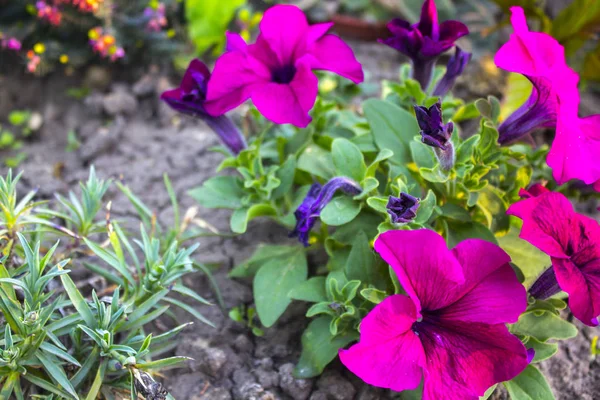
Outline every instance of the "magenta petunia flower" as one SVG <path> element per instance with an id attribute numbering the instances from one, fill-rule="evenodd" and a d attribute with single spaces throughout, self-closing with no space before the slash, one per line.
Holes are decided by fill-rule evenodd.
<path id="1" fill-rule="evenodd" d="M 582 119 L 578 117 L 579 96 L 578 87 L 579 76 L 567 65 L 563 47 L 554 38 L 544 33 L 529 31 L 523 9 L 519 7 L 511 7 L 512 15 L 511 19 L 514 29 L 514 33 L 508 42 L 500 48 L 495 57 L 496 65 L 500 68 L 526 76 L 533 84 L 533 90 L 527 101 L 499 126 L 499 143 L 506 144 L 516 140 L 538 128 L 556 128 L 556 135 L 547 162 L 553 170 L 554 177 L 558 183 L 562 184 L 572 179 L 579 179 L 588 184 L 592 184 L 600 179 L 600 163 L 595 161 L 600 153 L 600 134 L 596 127 L 600 121 L 600 116 L 596 115 Z"/>
<path id="2" fill-rule="evenodd" d="M 167 103 L 170 107 L 179 112 L 197 117 L 203 120 L 219 137 L 223 143 L 233 154 L 237 154 L 247 147 L 245 140 L 242 134 L 232 121 L 228 117 L 224 115 L 213 116 L 208 114 L 205 109 L 205 103 L 207 84 L 211 77 L 210 72 L 204 63 L 197 59 L 193 59 L 190 63 L 187 69 L 179 87 L 162 93 L 160 98 Z"/>
<path id="3" fill-rule="evenodd" d="M 356 59 L 351 48 L 338 37 L 327 33 L 334 24 L 324 23 L 310 26 L 304 14 L 298 7 L 290 5 L 276 5 L 266 11 L 260 25 L 260 33 L 255 44 L 248 45 L 238 34 L 228 33 L 227 52 L 217 60 L 208 89 L 206 108 L 211 115 L 218 115 L 234 108 L 250 98 L 259 111 L 268 119 L 279 124 L 290 123 L 300 127 L 305 127 L 312 121 L 308 114 L 315 102 L 318 90 L 318 82 L 313 70 L 328 70 L 360 84 L 364 79 L 362 66 Z"/>
<path id="4" fill-rule="evenodd" d="M 380 235 L 375 243 L 375 250 L 391 265 L 408 296 L 392 295 L 376 306 L 362 321 L 360 341 L 349 349 L 340 351 L 340 358 L 344 365 L 369 384 L 398 391 L 416 389 L 423 378 L 423 400 L 477 400 L 491 385 L 514 378 L 528 365 L 528 355 L 525 347 L 517 337 L 509 333 L 505 323 L 514 323 L 527 306 L 526 293 L 509 264 L 511 258 L 501 249 L 492 243 L 475 239 L 465 240 L 452 250 L 447 249 L 444 239 L 435 232 L 427 230 L 389 231 Z"/>
<path id="5" fill-rule="evenodd" d="M 598 325 L 598 315 L 600 315 L 600 225 L 593 219 L 575 212 L 569 200 L 562 194 L 545 190 L 531 190 L 526 192 L 526 199 L 513 204 L 506 212 L 523 220 L 523 224 L 520 237 L 551 256 L 552 266 L 542 274 L 529 290 L 531 295 L 540 299 L 546 299 L 563 290 L 569 294 L 569 305 L 573 315 L 587 325 L 594 326 Z"/>
<path id="6" fill-rule="evenodd" d="M 413 64 L 413 78 L 420 82 L 422 89 L 426 90 L 431 79 L 435 61 L 440 55 L 453 47 L 458 39 L 470 33 L 467 26 L 458 21 L 449 20 L 439 24 L 436 5 L 434 0 L 426 0 L 422 7 L 420 21 L 415 24 L 399 19 L 394 19 L 387 25 L 392 37 L 378 41 L 393 48 L 410 58 Z"/>

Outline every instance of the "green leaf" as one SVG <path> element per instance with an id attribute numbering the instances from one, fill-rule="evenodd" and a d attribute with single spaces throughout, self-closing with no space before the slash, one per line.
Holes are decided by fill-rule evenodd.
<path id="1" fill-rule="evenodd" d="M 367 177 L 374 177 L 381 162 L 388 159 L 393 156 L 393 152 L 391 150 L 384 148 L 378 154 L 375 160 L 371 163 L 367 169 L 366 174 Z"/>
<path id="2" fill-rule="evenodd" d="M 56 363 L 41 352 L 37 351 L 36 355 L 44 367 L 49 376 L 53 379 L 74 398 L 78 399 L 77 394 L 71 383 L 68 379 L 63 369 Z"/>
<path id="3" fill-rule="evenodd" d="M 600 81 L 600 42 L 594 50 L 587 53 L 585 57 L 582 73 L 582 77 L 585 79 L 592 80 L 597 82 Z"/>
<path id="4" fill-rule="evenodd" d="M 449 180 L 449 174 L 443 171 L 438 164 L 433 168 L 420 168 L 419 171 L 420 175 L 426 180 L 433 183 L 443 183 Z"/>
<path id="5" fill-rule="evenodd" d="M 473 222 L 461 223 L 452 221 L 448 221 L 448 230 L 446 239 L 449 247 L 452 248 L 464 240 L 473 238 L 486 240 L 497 245 L 497 240 L 493 233 L 485 226 L 477 222 L 471 221 Z"/>
<path id="6" fill-rule="evenodd" d="M 160 369 L 168 367 L 179 364 L 186 361 L 191 360 L 191 358 L 183 356 L 175 356 L 167 358 L 138 364 L 135 365 L 135 367 L 143 370 Z"/>
<path id="7" fill-rule="evenodd" d="M 241 179 L 233 176 L 219 176 L 208 179 L 202 186 L 192 189 L 187 193 L 193 198 L 200 203 L 203 207 L 210 208 L 219 208 L 236 209 L 242 206 L 241 200 L 245 195 Z"/>
<path id="8" fill-rule="evenodd" d="M 58 398 L 72 398 L 70 391 L 69 393 L 63 390 L 53 383 L 39 377 L 31 373 L 27 373 L 22 375 L 22 377 L 34 385 L 47 391 L 55 394 L 59 396 Z M 79 399 L 76 395 L 74 399 Z"/>
<path id="9" fill-rule="evenodd" d="M 223 49 L 225 41 L 225 33 L 229 24 L 234 18 L 237 9 L 246 3 L 246 0 L 230 0 L 226 1 L 216 0 L 185 0 L 185 15 L 187 22 L 189 36 L 196 47 L 196 52 L 201 55 L 211 48 L 214 55 L 220 54 Z"/>
<path id="10" fill-rule="evenodd" d="M 285 257 L 278 258 L 267 261 L 258 271 L 254 279 L 253 289 L 257 312 L 261 322 L 266 327 L 271 327 L 283 313 L 292 301 L 288 295 L 294 287 L 307 279 L 308 271 L 306 256 L 303 248 L 297 247 L 295 252 L 289 254 Z"/>
<path id="11" fill-rule="evenodd" d="M 378 265 L 377 259 L 370 244 L 369 238 L 363 230 L 357 233 L 355 240 L 352 243 L 351 251 L 345 266 L 345 271 L 346 277 L 350 280 L 357 280 L 367 285 L 373 285 L 377 287 L 385 286 L 384 274 L 388 271 L 380 268 L 383 264 Z"/>
<path id="12" fill-rule="evenodd" d="M 167 297 L 163 300 L 172 304 L 187 312 L 199 321 L 200 321 L 212 327 L 215 327 L 215 325 L 198 311 L 192 307 L 185 303 L 176 299 Z"/>
<path id="13" fill-rule="evenodd" d="M 434 167 L 436 162 L 432 148 L 420 142 L 413 140 L 410 144 L 412 158 L 417 166 L 417 167 L 430 169 Z"/>
<path id="14" fill-rule="evenodd" d="M 506 94 L 503 99 L 501 107 L 500 120 L 503 121 L 521 106 L 524 104 L 531 94 L 532 90 L 532 84 L 524 75 L 510 72 L 507 81 L 507 86 L 504 93 Z"/>
<path id="15" fill-rule="evenodd" d="M 282 164 L 276 172 L 276 178 L 280 180 L 280 185 L 276 188 L 274 190 L 272 194 L 272 199 L 278 199 L 283 197 L 290 192 L 293 186 L 296 167 L 296 159 L 293 155 L 289 156 L 285 163 Z"/>
<path id="16" fill-rule="evenodd" d="M 544 343 L 549 339 L 557 339 L 561 340 L 575 337 L 578 332 L 576 326 L 562 319 L 552 312 L 536 310 L 527 312 L 521 315 L 516 323 L 510 326 L 511 332 L 518 334 L 535 338 Z"/>
<path id="17" fill-rule="evenodd" d="M 511 400 L 554 400 L 555 398 L 550 387 L 543 374 L 533 365 L 528 365 L 521 374 L 504 384 L 509 393 Z"/>
<path id="18" fill-rule="evenodd" d="M 247 207 L 240 208 L 235 210 L 231 217 L 230 227 L 233 232 L 240 234 L 246 232 L 248 223 L 255 218 L 263 216 L 277 216 L 277 210 L 272 205 L 264 203 L 266 204 L 257 204 Z"/>
<path id="19" fill-rule="evenodd" d="M 600 23 L 600 3 L 596 0 L 573 0 L 567 7 L 566 6 L 554 20 L 552 26 L 552 36 L 559 41 L 563 43 L 567 40 L 575 36 L 579 36 L 583 33 L 591 34 L 593 29 Z"/>
<path id="20" fill-rule="evenodd" d="M 419 224 L 425 224 L 430 218 L 436 206 L 437 199 L 435 193 L 431 190 L 429 190 L 426 197 L 420 201 L 418 210 L 417 211 L 417 215 L 413 222 Z"/>
<path id="21" fill-rule="evenodd" d="M 497 384 L 495 384 L 486 391 L 483 396 L 480 397 L 479 400 L 486 400 L 491 397 L 492 393 L 493 394 L 497 387 Z"/>
<path id="22" fill-rule="evenodd" d="M 260 267 L 267 262 L 274 259 L 284 259 L 294 254 L 298 251 L 298 246 L 274 245 L 260 244 L 254 252 L 252 256 L 243 263 L 235 267 L 229 274 L 230 277 L 247 277 L 254 276 Z"/>
<path id="23" fill-rule="evenodd" d="M 320 302 L 327 301 L 326 291 L 325 287 L 326 277 L 313 277 L 299 284 L 290 291 L 288 295 L 291 299 L 304 301 L 318 303 L 316 302 Z"/>
<path id="24" fill-rule="evenodd" d="M 358 339 L 358 334 L 355 332 L 344 334 L 333 337 L 330 332 L 330 324 L 331 318 L 327 316 L 322 316 L 312 321 L 302 335 L 302 353 L 294 371 L 295 378 L 311 378 L 320 375 L 324 369 L 338 354 L 338 350 L 353 341 Z"/>
<path id="25" fill-rule="evenodd" d="M 366 288 L 362 290 L 361 291 L 360 293 L 362 297 L 363 297 L 367 300 L 375 304 L 378 304 L 382 302 L 389 295 L 385 292 L 374 288 Z"/>
<path id="26" fill-rule="evenodd" d="M 375 140 L 377 146 L 380 150 L 387 149 L 391 150 L 394 154 L 389 160 L 398 165 L 405 165 L 411 161 L 410 144 L 414 136 L 419 133 L 419 128 L 414 115 L 390 102 L 377 99 L 368 99 L 363 104 L 363 110 L 372 130 Z"/>
<path id="27" fill-rule="evenodd" d="M 97 371 L 96 375 L 88 393 L 85 400 L 93 400 L 97 399 L 100 390 L 104 381 L 105 374 L 107 365 L 109 360 L 105 358 L 101 363 Z"/>
<path id="28" fill-rule="evenodd" d="M 346 195 L 342 195 L 334 198 L 322 211 L 320 217 L 321 221 L 331 226 L 339 226 L 348 223 L 358 216 L 361 210 L 361 204 Z"/>
<path id="29" fill-rule="evenodd" d="M 335 176 L 335 168 L 332 157 L 330 152 L 315 144 L 310 144 L 305 149 L 300 156 L 298 160 L 297 169 L 298 169 L 327 180 Z"/>
<path id="30" fill-rule="evenodd" d="M 513 226 L 507 234 L 498 238 L 498 243 L 502 249 L 508 253 L 513 263 L 517 265 L 523 274 L 525 278 L 523 283 L 526 288 L 530 287 L 533 283 L 541 274 L 545 270 L 551 266 L 551 262 L 550 257 L 529 243 L 519 237 L 519 229 Z"/>
<path id="31" fill-rule="evenodd" d="M 358 147 L 348 140 L 341 138 L 333 140 L 332 147 L 332 157 L 335 167 L 337 176 L 345 176 L 351 178 L 357 182 L 361 182 L 365 177 L 367 168 L 362 154 Z"/>
<path id="32" fill-rule="evenodd" d="M 67 294 L 73 305 L 81 317 L 88 327 L 93 328 L 97 327 L 97 322 L 94 315 L 86 301 L 81 294 L 77 288 L 75 284 L 69 276 L 65 274 L 60 276 L 61 281 L 64 288 Z"/>
<path id="33" fill-rule="evenodd" d="M 545 343 L 538 340 L 531 336 L 526 343 L 526 347 L 529 349 L 534 349 L 535 353 L 532 363 L 537 363 L 548 359 L 558 352 L 558 344 L 554 343 Z"/>

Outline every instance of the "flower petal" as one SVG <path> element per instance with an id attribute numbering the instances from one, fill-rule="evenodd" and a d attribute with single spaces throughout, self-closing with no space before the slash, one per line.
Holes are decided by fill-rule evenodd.
<path id="1" fill-rule="evenodd" d="M 419 335 L 427 356 L 427 363 L 425 370 L 423 400 L 477 400 L 488 388 L 497 383 L 509 380 L 518 375 L 528 365 L 526 348 L 517 337 L 509 333 L 505 325 L 499 324 L 490 325 L 480 323 L 451 321 L 453 322 L 441 321 L 435 325 L 428 325 Z"/>
<path id="2" fill-rule="evenodd" d="M 459 300 L 440 311 L 445 319 L 489 323 L 513 323 L 517 321 L 520 315 L 527 308 L 527 295 L 525 289 L 518 279 L 514 271 L 509 264 L 510 258 L 499 246 L 486 241 L 475 239 L 470 239 L 462 242 L 451 251 L 462 266 L 466 282 L 456 290 L 462 294 Z"/>
<path id="3" fill-rule="evenodd" d="M 418 28 L 420 32 L 424 35 L 432 38 L 437 41 L 439 38 L 439 31 L 440 29 L 438 21 L 438 15 L 436 5 L 434 0 L 425 0 L 422 6 Z"/>
<path id="4" fill-rule="evenodd" d="M 341 362 L 351 371 L 368 384 L 398 391 L 413 389 L 419 386 L 422 376 L 422 366 L 425 361 L 425 355 L 418 336 L 410 328 L 417 318 L 417 311 L 414 304 L 409 297 L 398 295 L 392 295 L 376 306 L 361 322 L 361 337 L 359 342 L 347 350 L 340 350 L 339 354 Z"/>
<path id="5" fill-rule="evenodd" d="M 460 38 L 469 34 L 468 27 L 460 21 L 448 20 L 440 24 L 440 40 L 443 41 L 455 42 Z"/>
<path id="6" fill-rule="evenodd" d="M 227 31 L 226 34 L 226 51 L 245 51 L 248 46 L 245 41 L 241 36 L 241 35 L 235 32 L 231 32 Z"/>
<path id="7" fill-rule="evenodd" d="M 551 192 L 547 192 L 539 196 L 520 201 L 510 206 L 506 214 L 515 216 L 523 220 L 523 224 L 520 237 L 529 242 L 552 257 L 561 258 L 568 258 L 566 252 L 573 229 L 570 221 L 575 222 L 576 214 L 573 209 L 573 206 L 565 196 L 559 193 Z"/>
<path id="8" fill-rule="evenodd" d="M 397 275 L 402 286 L 417 306 L 418 312 L 422 309 L 435 310 L 453 303 L 457 298 L 456 290 L 465 280 L 462 268 L 454 256 L 448 249 L 444 240 L 438 233 L 423 229 L 411 231 L 393 230 L 382 233 L 376 240 L 374 245 L 375 249 L 381 256 L 394 270 Z"/>
<path id="9" fill-rule="evenodd" d="M 318 80 L 306 64 L 301 64 L 297 66 L 297 70 L 293 80 L 288 84 L 268 83 L 257 89 L 252 95 L 252 100 L 259 111 L 268 119 L 278 124 L 282 124 L 289 123 L 302 128 L 307 126 L 311 121 L 311 117 L 307 114 L 313 106 L 316 100 L 318 89 Z"/>
<path id="10" fill-rule="evenodd" d="M 583 266 L 576 265 L 572 260 L 566 259 L 553 259 L 553 264 L 559 286 L 569 294 L 569 306 L 574 316 L 585 324 L 591 326 L 597 326 L 600 313 L 600 259 L 595 259 Z"/>
<path id="11" fill-rule="evenodd" d="M 600 164 L 597 159 L 600 152 L 600 135 L 598 127 L 600 123 L 600 114 L 581 119 L 574 113 L 567 112 L 561 113 L 558 120 L 555 138 L 547 158 L 547 163 L 553 170 L 553 175 L 558 184 L 562 184 L 572 179 L 578 179 L 583 181 L 587 184 L 593 184 L 600 179 Z"/>
<path id="12" fill-rule="evenodd" d="M 337 74 L 351 80 L 355 83 L 361 83 L 364 79 L 364 75 L 362 66 L 358 61 L 355 56 L 352 49 L 340 38 L 334 35 L 327 34 L 314 43 L 309 49 L 309 54 L 314 58 L 311 58 L 311 67 L 315 69 L 326 70 Z"/>
<path id="13" fill-rule="evenodd" d="M 240 51 L 233 51 L 223 54 L 217 61 L 212 76 L 208 83 L 208 88 L 207 97 L 205 105 L 206 111 L 211 115 L 216 116 L 221 115 L 230 110 L 238 106 L 249 98 L 254 90 L 263 86 L 268 82 L 270 75 L 264 66 L 261 69 L 258 61 L 244 52 Z M 269 75 L 268 79 L 265 75 Z"/>
<path id="14" fill-rule="evenodd" d="M 211 75 L 210 71 L 204 63 L 198 59 L 193 59 L 187 68 L 181 83 L 180 88 L 185 92 L 189 92 L 195 89 L 198 85 L 198 81 L 194 77 L 195 73 L 199 75 L 203 78 L 204 82 L 208 81 L 210 79 Z"/>
<path id="15" fill-rule="evenodd" d="M 261 36 L 268 42 L 271 48 L 276 54 L 281 65 L 293 64 L 295 48 L 304 44 L 309 26 L 305 15 L 299 7 L 292 5 L 275 5 L 266 11 L 260 23 Z"/>

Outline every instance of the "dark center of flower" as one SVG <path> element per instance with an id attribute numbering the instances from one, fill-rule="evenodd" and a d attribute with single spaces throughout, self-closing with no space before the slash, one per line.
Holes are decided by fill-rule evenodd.
<path id="1" fill-rule="evenodd" d="M 290 83 L 293 79 L 296 73 L 296 67 L 293 65 L 285 65 L 277 68 L 272 71 L 272 80 L 276 83 L 282 84 L 286 84 Z"/>

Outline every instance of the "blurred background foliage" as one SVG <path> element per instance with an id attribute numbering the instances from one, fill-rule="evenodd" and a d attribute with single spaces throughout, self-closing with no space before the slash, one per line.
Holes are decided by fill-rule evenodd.
<path id="1" fill-rule="evenodd" d="M 215 57 L 222 53 L 224 46 L 224 31 L 229 30 L 240 32 L 248 41 L 255 34 L 264 10 L 275 3 L 293 3 L 304 9 L 314 21 L 333 20 L 339 33 L 349 37 L 373 40 L 386 34 L 385 23 L 395 16 L 415 22 L 420 12 L 421 0 L 226 0 L 47 0 L 43 1 L 3 0 L 0 4 L 0 66 L 10 59 L 18 59 L 31 72 L 42 75 L 61 67 L 68 72 L 90 62 L 115 62 L 141 65 L 148 62 L 162 62 L 173 59 L 177 67 L 184 67 L 192 57 Z M 488 54 L 497 47 L 499 30 L 508 23 L 509 7 L 519 5 L 525 9 L 533 29 L 550 33 L 564 45 L 573 65 L 585 80 L 600 81 L 600 45 L 598 39 L 600 28 L 600 0 L 437 0 L 440 19 L 459 19 L 469 26 L 473 34 L 467 39 L 476 59 Z M 105 40 L 109 50 L 102 48 Z"/>

